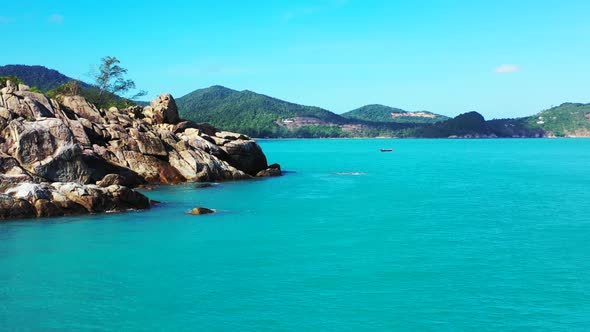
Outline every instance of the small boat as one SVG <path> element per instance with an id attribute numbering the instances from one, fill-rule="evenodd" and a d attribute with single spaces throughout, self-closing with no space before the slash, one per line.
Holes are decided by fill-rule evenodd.
<path id="1" fill-rule="evenodd" d="M 380 151 L 383 152 L 391 152 L 395 149 L 391 148 L 381 148 Z"/>

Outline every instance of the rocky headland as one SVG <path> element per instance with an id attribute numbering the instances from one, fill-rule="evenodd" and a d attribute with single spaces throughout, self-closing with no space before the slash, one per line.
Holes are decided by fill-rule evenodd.
<path id="1" fill-rule="evenodd" d="M 150 208 L 151 202 L 147 197 L 131 188 L 148 184 L 169 184 L 250 179 L 256 177 L 281 175 L 280 166 L 274 164 L 270 166 L 259 145 L 249 137 L 241 134 L 217 130 L 213 126 L 180 120 L 174 98 L 168 94 L 161 95 L 145 107 L 135 106 L 124 108 L 99 109 L 80 96 L 59 96 L 55 99 L 30 91 L 28 87 L 7 81 L 0 89 L 0 219 L 44 217 Z"/>

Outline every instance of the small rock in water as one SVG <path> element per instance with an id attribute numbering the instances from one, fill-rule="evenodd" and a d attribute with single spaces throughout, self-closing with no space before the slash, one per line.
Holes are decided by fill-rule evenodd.
<path id="1" fill-rule="evenodd" d="M 188 214 L 197 215 L 210 214 L 215 213 L 215 211 L 207 208 L 201 207 L 196 207 L 189 211 Z"/>
<path id="2" fill-rule="evenodd" d="M 200 183 L 195 185 L 195 189 L 201 189 L 213 187 L 213 184 L 209 183 Z"/>
<path id="3" fill-rule="evenodd" d="M 271 165 L 267 168 L 258 172 L 255 177 L 268 177 L 281 176 L 282 174 L 281 168 L 280 165 L 275 163 Z"/>

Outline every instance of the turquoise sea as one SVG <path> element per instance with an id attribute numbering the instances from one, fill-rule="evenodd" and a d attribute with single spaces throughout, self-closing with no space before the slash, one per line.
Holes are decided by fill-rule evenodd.
<path id="1" fill-rule="evenodd" d="M 177 331 L 590 331 L 590 139 L 400 140 L 272 140 L 260 142 L 271 162 L 280 162 L 288 174 L 278 178 L 219 184 L 211 188 L 197 189 L 192 185 L 158 187 L 147 195 L 164 203 L 151 211 L 0 223 L 0 331 L 162 330 Z M 184 213 L 195 205 L 218 209 L 218 215 L 191 216 Z M 396 151 L 382 154 L 378 149 L 391 147 Z"/>

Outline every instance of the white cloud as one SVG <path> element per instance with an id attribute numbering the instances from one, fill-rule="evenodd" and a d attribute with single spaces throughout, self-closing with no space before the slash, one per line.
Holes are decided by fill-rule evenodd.
<path id="1" fill-rule="evenodd" d="M 60 24 L 64 22 L 64 18 L 62 15 L 58 14 L 52 14 L 48 19 L 48 21 L 49 23 Z"/>
<path id="2" fill-rule="evenodd" d="M 520 71 L 520 66 L 513 64 L 503 64 L 495 68 L 495 72 L 499 74 L 505 74 L 514 73 Z"/>

